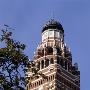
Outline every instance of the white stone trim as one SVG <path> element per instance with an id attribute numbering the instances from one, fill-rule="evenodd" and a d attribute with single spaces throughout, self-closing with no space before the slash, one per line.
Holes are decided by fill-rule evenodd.
<path id="1" fill-rule="evenodd" d="M 42 77 L 41 77 L 37 79 L 33 81 L 31 82 L 34 83 L 42 79 Z M 48 76 L 51 75 L 55 74 L 57 72 L 52 72 L 54 73 L 48 74 Z"/>
<path id="2" fill-rule="evenodd" d="M 47 82 L 43 84 L 42 84 L 39 86 L 32 89 L 31 90 L 37 89 L 41 86 L 43 86 L 47 84 L 50 85 L 48 84 L 52 82 L 52 83 L 56 80 L 52 80 L 51 82 Z M 49 86 L 48 85 L 48 87 L 49 87 Z"/>

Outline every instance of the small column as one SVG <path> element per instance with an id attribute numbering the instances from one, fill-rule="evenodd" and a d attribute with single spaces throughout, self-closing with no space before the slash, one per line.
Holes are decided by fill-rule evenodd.
<path id="1" fill-rule="evenodd" d="M 55 46 L 53 48 L 53 55 L 55 56 L 54 63 L 57 64 L 57 59 L 56 54 L 57 56 L 57 50 Z"/>
<path id="2" fill-rule="evenodd" d="M 67 72 L 68 70 L 68 61 L 67 63 Z"/>
<path id="3" fill-rule="evenodd" d="M 40 71 L 41 69 L 41 60 L 40 62 Z"/>
<path id="4" fill-rule="evenodd" d="M 55 46 L 53 48 L 53 55 L 57 55 L 57 50 Z"/>
<path id="5" fill-rule="evenodd" d="M 36 61 L 36 71 L 38 68 L 38 63 Z"/>
<path id="6" fill-rule="evenodd" d="M 45 58 L 44 60 L 44 69 L 45 67 Z"/>

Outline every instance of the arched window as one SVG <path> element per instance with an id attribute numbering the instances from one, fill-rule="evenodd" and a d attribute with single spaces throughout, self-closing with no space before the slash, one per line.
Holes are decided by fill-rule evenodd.
<path id="1" fill-rule="evenodd" d="M 54 61 L 52 57 L 50 60 L 50 64 L 54 64 Z"/>
<path id="2" fill-rule="evenodd" d="M 44 60 L 42 60 L 41 63 L 41 69 L 45 68 L 44 67 Z"/>
<path id="3" fill-rule="evenodd" d="M 35 82 L 35 86 L 36 88 L 36 84 Z"/>
<path id="4" fill-rule="evenodd" d="M 57 50 L 58 55 L 60 53 L 60 49 L 59 48 L 56 48 Z"/>
<path id="5" fill-rule="evenodd" d="M 38 62 L 37 67 L 40 71 L 40 62 Z"/>
<path id="6" fill-rule="evenodd" d="M 45 67 L 49 66 L 49 59 L 46 59 L 45 62 Z"/>
<path id="7" fill-rule="evenodd" d="M 37 85 L 38 87 L 38 83 L 37 81 Z"/>
<path id="8" fill-rule="evenodd" d="M 64 66 L 64 62 L 62 58 L 60 61 L 60 65 L 63 67 Z"/>
<path id="9" fill-rule="evenodd" d="M 67 61 L 65 61 L 65 68 L 67 71 Z"/>
<path id="10" fill-rule="evenodd" d="M 53 80 L 55 78 L 53 74 Z"/>
<path id="11" fill-rule="evenodd" d="M 50 54 L 54 53 L 53 52 L 53 48 L 51 47 L 47 47 L 49 55 Z"/>
<path id="12" fill-rule="evenodd" d="M 40 86 L 40 82 L 39 80 L 39 84 Z"/>
<path id="13" fill-rule="evenodd" d="M 71 69 L 71 66 L 69 62 L 68 64 L 68 71 L 72 70 Z"/>
<path id="14" fill-rule="evenodd" d="M 34 83 L 33 86 L 34 88 Z"/>
<path id="15" fill-rule="evenodd" d="M 42 85 L 42 81 L 41 79 L 41 83 Z"/>
<path id="16" fill-rule="evenodd" d="M 51 79 L 52 81 L 52 77 L 51 75 Z"/>
<path id="17" fill-rule="evenodd" d="M 30 83 L 29 86 L 30 89 L 32 87 Z"/>

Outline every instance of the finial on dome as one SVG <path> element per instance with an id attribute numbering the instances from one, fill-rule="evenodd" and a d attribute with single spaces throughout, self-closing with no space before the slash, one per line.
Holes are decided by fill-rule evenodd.
<path id="1" fill-rule="evenodd" d="M 52 11 L 52 19 L 54 19 L 54 11 Z"/>

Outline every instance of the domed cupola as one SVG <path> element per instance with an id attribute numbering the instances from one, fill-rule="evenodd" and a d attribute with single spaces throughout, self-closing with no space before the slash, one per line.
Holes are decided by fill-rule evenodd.
<path id="1" fill-rule="evenodd" d="M 62 30 L 64 32 L 62 25 L 57 21 L 53 19 L 52 19 L 48 21 L 43 27 L 42 33 L 43 32 L 46 30 L 51 29 L 55 29 Z"/>

